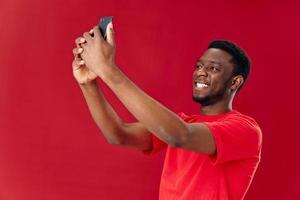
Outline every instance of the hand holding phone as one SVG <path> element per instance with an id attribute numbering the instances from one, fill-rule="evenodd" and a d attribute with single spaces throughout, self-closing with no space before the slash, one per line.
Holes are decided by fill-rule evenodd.
<path id="1" fill-rule="evenodd" d="M 98 27 L 104 39 L 106 39 L 107 35 L 106 30 L 109 23 L 113 21 L 113 16 L 106 16 L 108 17 L 103 17 L 99 20 Z"/>

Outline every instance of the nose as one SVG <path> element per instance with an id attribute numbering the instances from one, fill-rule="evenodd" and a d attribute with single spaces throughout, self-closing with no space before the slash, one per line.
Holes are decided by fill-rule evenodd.
<path id="1" fill-rule="evenodd" d="M 206 70 L 205 67 L 200 67 L 196 69 L 196 75 L 199 76 L 205 76 L 206 77 L 208 75 Z"/>

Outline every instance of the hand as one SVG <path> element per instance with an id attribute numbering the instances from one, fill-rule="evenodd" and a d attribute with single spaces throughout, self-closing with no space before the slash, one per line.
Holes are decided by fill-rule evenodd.
<path id="1" fill-rule="evenodd" d="M 93 82 L 97 77 L 97 74 L 96 74 L 88 68 L 86 66 L 80 55 L 83 51 L 82 47 L 81 49 L 81 44 L 85 42 L 85 39 L 80 37 L 75 40 L 76 46 L 77 47 L 73 49 L 74 59 L 72 64 L 73 68 L 73 75 L 77 82 L 82 85 Z"/>
<path id="2" fill-rule="evenodd" d="M 98 28 L 99 27 L 94 27 L 90 32 L 86 32 L 83 34 L 83 38 L 86 42 L 82 44 L 81 45 L 83 50 L 81 54 L 80 55 L 88 69 L 89 69 L 101 77 L 104 76 L 106 71 L 110 68 L 115 67 L 114 59 L 115 55 L 115 47 L 114 36 L 112 24 L 111 22 L 107 27 L 107 38 L 105 41 L 101 34 Z M 90 36 L 92 32 L 94 36 Z"/>

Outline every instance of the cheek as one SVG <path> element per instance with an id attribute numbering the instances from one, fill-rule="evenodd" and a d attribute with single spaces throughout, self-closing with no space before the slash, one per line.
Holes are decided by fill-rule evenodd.
<path id="1" fill-rule="evenodd" d="M 196 70 L 194 71 L 193 72 L 192 76 L 195 77 L 197 72 Z"/>
<path id="2" fill-rule="evenodd" d="M 218 91 L 227 89 L 229 86 L 229 82 L 230 84 L 231 80 L 224 80 L 224 75 L 219 75 L 217 76 L 212 76 L 211 78 L 212 88 L 214 91 Z"/>

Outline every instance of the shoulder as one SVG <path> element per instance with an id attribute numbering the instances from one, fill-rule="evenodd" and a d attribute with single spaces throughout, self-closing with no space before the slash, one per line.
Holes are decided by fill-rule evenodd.
<path id="1" fill-rule="evenodd" d="M 226 116 L 226 117 L 221 120 L 222 121 L 236 124 L 238 126 L 242 126 L 250 128 L 255 130 L 261 132 L 260 126 L 259 125 L 256 120 L 248 115 L 243 114 L 235 110 L 230 114 Z"/>
<path id="2" fill-rule="evenodd" d="M 243 114 L 237 111 L 234 111 L 226 117 L 218 122 L 215 122 L 221 124 L 225 127 L 227 127 L 236 132 L 242 133 L 242 135 L 248 138 L 248 139 L 253 138 L 259 144 L 263 143 L 262 142 L 262 131 L 259 125 L 256 120 L 248 115 Z"/>

